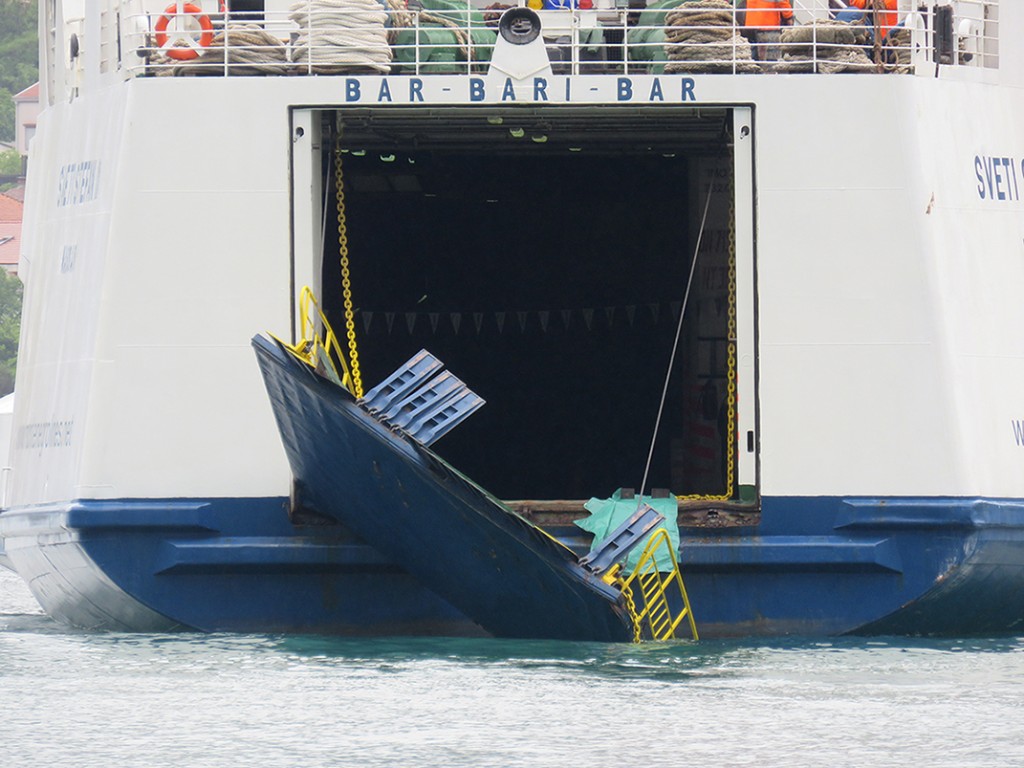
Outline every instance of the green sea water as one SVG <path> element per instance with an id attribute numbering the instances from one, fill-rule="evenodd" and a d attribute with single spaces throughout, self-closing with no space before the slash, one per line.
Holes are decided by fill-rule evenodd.
<path id="1" fill-rule="evenodd" d="M 345 639 L 270 635 L 81 633 L 61 627 L 44 617 L 18 577 L 0 569 L 0 766 L 169 766 L 247 767 L 252 766 L 580 766 L 591 768 L 622 766 L 1024 766 L 1024 639 L 919 640 L 915 639 L 794 639 L 766 641 L 678 643 L 642 646 L 442 639 Z"/>

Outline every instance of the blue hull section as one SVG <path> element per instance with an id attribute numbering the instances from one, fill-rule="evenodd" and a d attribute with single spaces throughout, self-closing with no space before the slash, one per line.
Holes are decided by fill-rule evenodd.
<path id="1" fill-rule="evenodd" d="M 12 562 L 49 615 L 65 623 L 90 629 L 160 631 L 178 628 L 238 632 L 300 632 L 354 635 L 483 635 L 479 628 L 380 554 L 361 543 L 339 526 L 295 526 L 287 520 L 287 498 L 82 502 L 69 505 L 15 510 L 0 514 L 0 534 L 5 536 Z"/>
<path id="2" fill-rule="evenodd" d="M 78 627 L 157 632 L 178 627 L 208 631 L 301 632 L 359 635 L 432 634 L 451 635 L 484 634 L 473 623 L 386 558 L 337 526 L 295 526 L 286 519 L 287 498 L 241 499 L 84 501 L 62 506 L 10 510 L 0 514 L 0 528 L 10 560 L 51 616 Z M 860 634 L 1020 634 L 1024 629 L 1024 505 L 1017 501 L 807 498 L 764 498 L 762 524 L 755 529 L 682 529 L 681 555 L 687 585 L 701 637 Z M 589 544 L 577 528 L 551 531 L 582 554 Z"/>
<path id="3" fill-rule="evenodd" d="M 911 634 L 964 635 L 1019 633 L 1024 627 L 1024 504 L 1018 500 L 861 498 L 763 498 L 761 524 L 755 529 L 733 529 L 717 535 L 682 529 L 683 567 L 700 627 L 708 634 L 722 636 L 798 634 Z"/>
<path id="4" fill-rule="evenodd" d="M 318 375 L 275 343 L 259 336 L 253 342 L 292 470 L 304 505 L 341 522 L 398 562 L 494 635 L 504 637 L 625 642 L 633 637 L 632 624 L 619 591 L 580 566 L 574 553 L 499 503 L 416 442 L 388 428 L 357 405 L 350 392 Z"/>

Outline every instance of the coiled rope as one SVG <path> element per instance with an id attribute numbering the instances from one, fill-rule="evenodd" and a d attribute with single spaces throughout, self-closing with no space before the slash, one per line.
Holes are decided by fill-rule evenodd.
<path id="1" fill-rule="evenodd" d="M 410 11 L 406 0 L 301 0 L 289 8 L 289 17 L 298 27 L 287 43 L 255 24 L 232 22 L 214 37 L 209 47 L 201 48 L 199 59 L 183 63 L 152 47 L 147 57 L 157 76 L 219 75 L 226 63 L 233 74 L 293 74 L 296 70 L 327 74 L 366 71 L 389 73 L 398 31 L 423 25 L 434 25 L 447 28 L 455 38 L 456 44 L 466 62 L 474 60 L 473 41 L 466 24 L 428 10 Z"/>
<path id="2" fill-rule="evenodd" d="M 875 70 L 875 65 L 861 50 L 857 32 L 852 26 L 842 21 L 827 19 L 816 19 L 809 23 L 784 30 L 781 37 L 784 52 L 783 61 L 775 65 L 776 71 L 784 73 L 815 71 L 826 74 L 845 72 L 869 72 Z"/>
<path id="3" fill-rule="evenodd" d="M 353 66 L 363 67 L 385 73 L 389 72 L 392 53 L 388 40 L 386 26 L 388 14 L 377 0 L 301 0 L 291 6 L 289 16 L 300 28 L 291 37 L 290 59 L 293 63 L 304 65 L 318 73 L 329 73 L 343 70 L 350 71 Z"/>
<path id="4" fill-rule="evenodd" d="M 686 72 L 720 73 L 761 71 L 759 65 L 753 61 L 751 45 L 738 31 L 732 3 L 727 0 L 687 0 L 665 15 L 665 53 L 669 61 L 665 66 L 665 73 Z"/>
<path id="5" fill-rule="evenodd" d="M 466 61 L 472 60 L 473 55 L 472 40 L 465 26 L 456 21 L 426 10 L 421 10 L 416 14 L 408 9 L 406 0 L 385 0 L 388 7 L 392 27 L 388 35 L 389 40 L 394 44 L 398 29 L 417 26 L 417 17 L 420 24 L 434 24 L 448 28 L 456 39 L 461 53 Z"/>
<path id="6" fill-rule="evenodd" d="M 220 75 L 225 62 L 230 66 L 231 74 L 244 75 L 280 74 L 289 66 L 287 48 L 280 39 L 254 24 L 230 23 L 225 30 L 216 35 L 208 48 L 203 49 L 200 57 L 193 61 L 175 65 L 174 61 L 164 56 L 154 60 L 154 64 L 174 65 L 157 70 L 157 74 L 165 76 L 200 75 Z"/>

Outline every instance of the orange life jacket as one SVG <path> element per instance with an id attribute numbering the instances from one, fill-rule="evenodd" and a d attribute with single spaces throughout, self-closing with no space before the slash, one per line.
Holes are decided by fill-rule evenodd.
<path id="1" fill-rule="evenodd" d="M 897 26 L 899 22 L 897 10 L 897 0 L 884 0 L 885 11 L 878 14 L 878 24 L 880 29 L 880 33 L 883 38 L 886 36 L 891 28 Z M 874 9 L 874 0 L 849 0 L 850 6 L 863 10 L 870 11 Z"/>
<path id="2" fill-rule="evenodd" d="M 793 16 L 792 6 L 790 0 L 747 0 L 746 7 L 745 27 L 762 29 L 767 28 L 777 28 L 781 26 L 782 19 L 792 20 Z"/>

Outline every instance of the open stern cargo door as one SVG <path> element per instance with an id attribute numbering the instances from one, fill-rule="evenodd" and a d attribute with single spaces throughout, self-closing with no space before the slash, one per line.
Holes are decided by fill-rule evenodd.
<path id="1" fill-rule="evenodd" d="M 311 285 L 333 327 L 342 328 L 349 295 L 363 378 L 378 382 L 421 348 L 434 352 L 491 404 L 444 440 L 438 453 L 502 500 L 578 500 L 573 509 L 583 515 L 582 500 L 640 483 L 706 200 L 711 199 L 647 486 L 752 507 L 757 499 L 752 143 L 752 109 L 743 106 L 489 106 L 305 108 L 293 112 L 294 221 L 294 285 Z"/>

